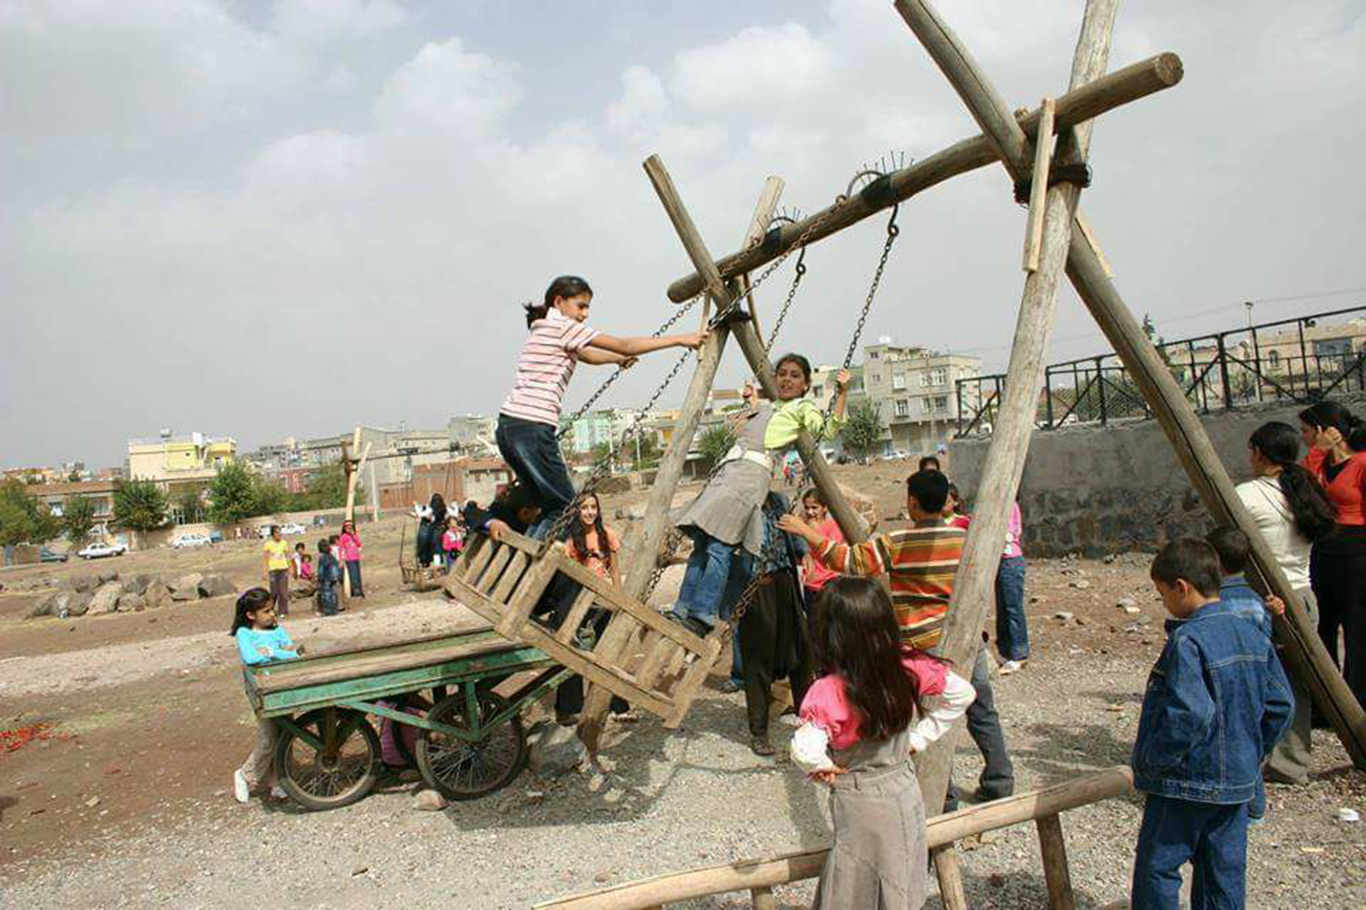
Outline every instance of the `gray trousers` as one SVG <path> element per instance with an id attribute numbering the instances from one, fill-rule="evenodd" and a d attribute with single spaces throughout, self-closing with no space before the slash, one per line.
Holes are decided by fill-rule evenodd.
<path id="1" fill-rule="evenodd" d="M 249 789 L 255 791 L 272 786 L 276 783 L 274 764 L 274 754 L 281 729 L 275 718 L 258 718 L 255 744 L 252 752 L 240 769 L 247 782 Z"/>
<path id="2" fill-rule="evenodd" d="M 1287 674 L 1290 678 L 1295 707 L 1291 726 L 1274 748 L 1264 767 L 1264 774 L 1275 782 L 1299 784 L 1307 782 L 1311 755 L 1311 727 L 1312 697 L 1306 686 L 1286 667 Z M 1316 599 L 1309 588 L 1296 590 L 1301 597 L 1312 626 L 1317 626 L 1319 615 Z"/>

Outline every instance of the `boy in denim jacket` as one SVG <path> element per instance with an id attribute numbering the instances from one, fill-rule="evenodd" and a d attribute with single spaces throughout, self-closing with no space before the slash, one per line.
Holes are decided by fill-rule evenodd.
<path id="1" fill-rule="evenodd" d="M 1268 637 L 1219 598 L 1221 573 L 1216 551 L 1207 542 L 1186 537 L 1167 544 L 1155 557 L 1149 574 L 1172 619 L 1166 623 L 1168 640 L 1149 678 L 1131 761 L 1136 788 L 1148 795 L 1137 845 L 1131 901 L 1132 910 L 1178 910 L 1181 865 L 1190 860 L 1194 866 L 1191 910 L 1244 908 L 1248 804 L 1256 794 L 1261 764 L 1290 723 L 1293 704 L 1288 681 Z"/>

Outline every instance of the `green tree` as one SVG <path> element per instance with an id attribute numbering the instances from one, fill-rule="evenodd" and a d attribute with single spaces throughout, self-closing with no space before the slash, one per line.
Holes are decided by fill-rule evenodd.
<path id="1" fill-rule="evenodd" d="M 140 532 L 146 532 L 167 525 L 169 518 L 169 505 L 166 495 L 155 482 L 144 480 L 130 480 L 117 482 L 114 492 L 114 524 Z"/>
<path id="2" fill-rule="evenodd" d="M 339 464 L 324 466 L 309 478 L 306 491 L 289 496 L 288 507 L 292 510 L 302 511 L 306 510 L 338 508 L 345 505 L 346 495 L 346 476 L 344 468 Z"/>
<path id="3" fill-rule="evenodd" d="M 78 471 L 73 469 L 67 477 L 67 481 L 73 483 L 81 481 L 81 477 Z"/>
<path id="4" fill-rule="evenodd" d="M 79 547 L 84 544 L 94 526 L 95 508 L 93 501 L 85 497 L 68 496 L 63 503 L 61 521 L 62 529 L 73 547 Z"/>
<path id="5" fill-rule="evenodd" d="M 611 444 L 607 442 L 597 444 L 593 447 L 590 453 L 592 465 L 596 468 L 603 466 L 613 458 L 613 453 Z"/>
<path id="6" fill-rule="evenodd" d="M 25 484 L 17 480 L 6 480 L 0 487 L 0 545 L 11 545 L 25 543 L 39 544 L 52 539 L 60 533 L 60 524 L 43 503 L 27 493 Z"/>
<path id="7" fill-rule="evenodd" d="M 208 516 L 215 524 L 229 525 L 250 517 L 273 514 L 284 510 L 289 501 L 289 496 L 280 485 L 252 472 L 242 463 L 235 462 L 221 467 L 208 488 L 209 503 Z"/>
<path id="8" fill-rule="evenodd" d="M 845 447 L 866 456 L 882 436 L 883 426 L 877 408 L 867 399 L 853 403 L 848 409 L 845 422 L 840 435 Z"/>
<path id="9" fill-rule="evenodd" d="M 704 458 L 712 465 L 718 463 L 735 443 L 735 432 L 728 422 L 713 426 L 704 432 L 699 444 L 699 448 Z"/>
<path id="10" fill-rule="evenodd" d="M 632 459 L 634 469 L 639 470 L 657 466 L 663 453 L 656 436 L 640 434 L 638 451 L 635 437 L 629 437 L 622 443 L 622 451 Z"/>
<path id="11" fill-rule="evenodd" d="M 204 504 L 201 498 L 201 490 L 196 488 L 182 490 L 175 498 L 176 509 L 179 514 L 182 523 L 195 523 L 202 522 L 205 517 L 205 511 Z"/>

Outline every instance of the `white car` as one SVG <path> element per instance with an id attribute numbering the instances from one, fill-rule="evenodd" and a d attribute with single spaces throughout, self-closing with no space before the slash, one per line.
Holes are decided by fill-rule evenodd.
<path id="1" fill-rule="evenodd" d="M 282 536 L 290 536 L 303 535 L 307 533 L 307 529 L 301 524 L 291 522 L 281 526 L 281 532 Z"/>
<path id="2" fill-rule="evenodd" d="M 123 555 L 126 551 L 126 546 L 116 543 L 112 544 L 100 542 L 90 544 L 78 551 L 77 555 L 86 560 Z"/>
<path id="3" fill-rule="evenodd" d="M 172 542 L 173 548 L 190 548 L 204 546 L 209 546 L 212 542 L 207 535 L 200 533 L 186 533 L 177 536 Z"/>

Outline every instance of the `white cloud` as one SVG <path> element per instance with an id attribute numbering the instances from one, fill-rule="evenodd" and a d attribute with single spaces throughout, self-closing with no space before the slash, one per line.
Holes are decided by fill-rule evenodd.
<path id="1" fill-rule="evenodd" d="M 514 81 L 515 66 L 498 63 L 483 54 L 466 52 L 460 39 L 454 37 L 441 42 L 428 44 L 390 78 L 377 101 L 376 116 L 382 125 L 391 128 L 427 126 L 446 132 L 488 135 L 515 102 L 520 92 Z"/>
<path id="2" fill-rule="evenodd" d="M 818 90 L 830 80 L 834 67 L 834 57 L 830 49 L 799 23 L 787 23 L 775 28 L 751 27 L 718 44 L 684 50 L 676 56 L 671 84 L 672 96 L 692 109 L 723 117 L 736 114 L 730 107 L 748 108 L 758 105 L 773 107 L 800 100 L 809 93 Z"/>

